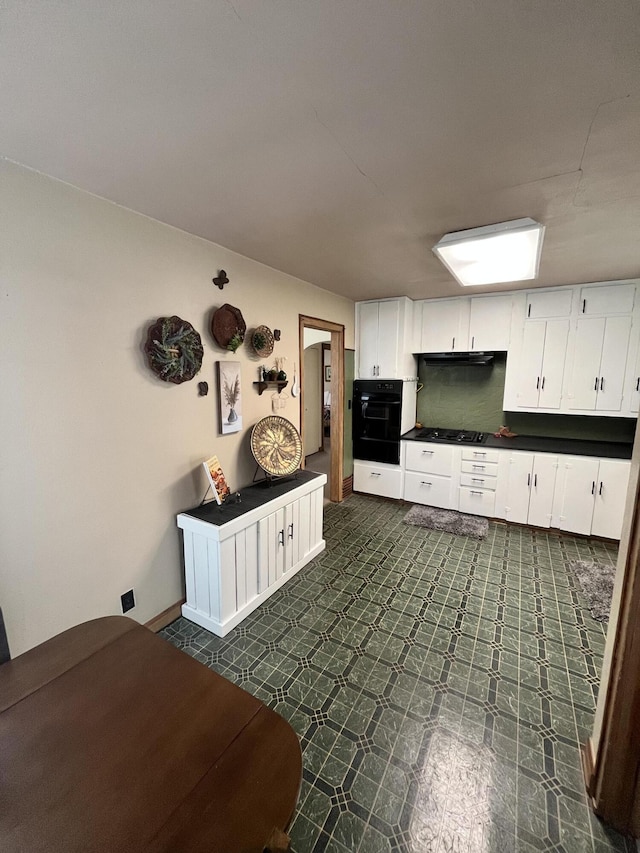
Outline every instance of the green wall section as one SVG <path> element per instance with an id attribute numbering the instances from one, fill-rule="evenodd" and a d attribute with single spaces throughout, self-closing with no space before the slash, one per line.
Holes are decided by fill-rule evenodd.
<path id="1" fill-rule="evenodd" d="M 350 477 L 353 473 L 353 454 L 352 431 L 352 412 L 353 386 L 355 375 L 355 350 L 344 350 L 344 377 L 345 383 L 344 406 L 344 445 L 343 464 L 344 468 L 343 473 L 344 478 Z"/>
<path id="2" fill-rule="evenodd" d="M 518 434 L 608 441 L 633 442 L 636 419 L 525 413 L 504 413 L 502 408 L 506 363 L 506 354 L 497 354 L 492 366 L 439 366 L 425 365 L 419 357 L 418 375 L 425 388 L 418 393 L 417 420 L 424 425 L 494 432 L 504 423 Z"/>

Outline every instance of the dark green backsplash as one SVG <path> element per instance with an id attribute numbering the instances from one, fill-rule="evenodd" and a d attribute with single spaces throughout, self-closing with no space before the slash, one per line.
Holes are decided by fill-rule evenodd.
<path id="1" fill-rule="evenodd" d="M 504 423 L 518 434 L 626 442 L 634 441 L 635 419 L 526 413 L 505 413 L 502 409 L 506 360 L 504 353 L 495 356 L 493 366 L 436 366 L 419 364 L 418 375 L 425 388 L 418 394 L 417 420 L 426 425 L 494 432 Z"/>

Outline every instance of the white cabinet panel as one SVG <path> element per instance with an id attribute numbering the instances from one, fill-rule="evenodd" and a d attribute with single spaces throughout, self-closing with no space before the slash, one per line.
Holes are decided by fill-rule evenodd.
<path id="1" fill-rule="evenodd" d="M 378 362 L 379 313 L 377 302 L 364 302 L 357 305 L 359 327 L 358 336 L 358 372 L 359 378 L 375 378 Z"/>
<path id="2" fill-rule="evenodd" d="M 420 442 L 406 442 L 406 451 L 405 466 L 407 470 L 451 476 L 454 468 L 454 456 L 456 448 L 450 446 L 424 443 Z"/>
<path id="3" fill-rule="evenodd" d="M 372 463 L 354 460 L 353 488 L 354 492 L 361 492 L 398 499 L 402 498 L 402 469 L 398 466 Z"/>
<path id="4" fill-rule="evenodd" d="M 571 313 L 573 294 L 573 289 L 554 290 L 541 289 L 527 292 L 527 299 L 526 318 L 531 320 L 553 318 L 568 317 Z"/>
<path id="5" fill-rule="evenodd" d="M 452 508 L 452 478 L 437 475 L 412 472 L 406 472 L 404 483 L 404 500 L 412 503 L 416 503 L 448 509 Z"/>
<path id="6" fill-rule="evenodd" d="M 623 460 L 608 460 L 602 459 L 600 463 L 594 498 L 595 499 L 591 532 L 595 535 L 619 540 L 622 531 L 623 517 L 627 493 L 630 470 L 630 462 Z"/>
<path id="7" fill-rule="evenodd" d="M 558 457 L 545 454 L 535 454 L 533 465 L 531 482 L 528 519 L 529 524 L 540 527 L 549 528 L 552 522 L 552 512 L 558 463 Z"/>
<path id="8" fill-rule="evenodd" d="M 506 503 L 504 517 L 509 521 L 522 524 L 526 524 L 528 520 L 531 480 L 534 457 L 533 453 L 515 452 L 509 456 L 508 480 L 506 494 Z"/>
<path id="9" fill-rule="evenodd" d="M 569 408 L 584 410 L 595 409 L 598 390 L 601 356 L 606 322 L 604 318 L 582 318 L 577 321 L 573 349 L 573 367 L 569 387 L 568 402 Z"/>
<path id="10" fill-rule="evenodd" d="M 631 329 L 631 317 L 622 317 L 607 317 L 603 344 L 599 378 L 600 377 L 596 407 L 597 411 L 620 411 L 622 407 L 624 382 Z"/>
<path id="11" fill-rule="evenodd" d="M 557 526 L 566 531 L 587 535 L 591 533 L 594 504 L 594 499 L 598 477 L 599 463 L 598 458 L 574 457 L 564 457 L 560 466 L 564 468 L 562 492 L 560 498 L 560 514 Z"/>
<path id="12" fill-rule="evenodd" d="M 463 298 L 455 298 L 446 300 L 428 300 L 423 302 L 422 317 L 421 352 L 425 353 L 434 352 L 467 351 L 468 347 L 468 301 Z"/>
<path id="13" fill-rule="evenodd" d="M 378 350 L 377 361 L 378 371 L 377 376 L 385 378 L 395 378 L 398 374 L 398 347 L 405 344 L 399 340 L 400 305 L 398 301 L 381 301 L 379 305 L 378 328 Z"/>
<path id="14" fill-rule="evenodd" d="M 598 286 L 588 286 L 581 288 L 579 311 L 585 315 L 599 315 L 610 316 L 616 314 L 631 314 L 634 308 L 635 290 L 635 284 L 629 283 L 611 283 Z"/>
<path id="15" fill-rule="evenodd" d="M 546 409 L 560 409 L 562 394 L 562 387 L 569 329 L 569 320 L 551 320 L 546 323 L 545 341 L 543 354 L 538 407 Z"/>
<path id="16" fill-rule="evenodd" d="M 517 386 L 517 406 L 524 408 L 537 408 L 539 398 L 540 384 L 546 327 L 546 322 L 528 322 L 524 328 L 516 382 Z"/>
<path id="17" fill-rule="evenodd" d="M 471 297 L 470 305 L 469 342 L 468 347 L 470 351 L 505 351 L 509 349 L 513 300 L 511 294 L 494 297 Z"/>
<path id="18" fill-rule="evenodd" d="M 491 490 L 487 490 L 475 489 L 461 486 L 459 490 L 459 511 L 465 513 L 483 515 L 490 517 L 494 516 L 495 502 L 495 492 Z"/>

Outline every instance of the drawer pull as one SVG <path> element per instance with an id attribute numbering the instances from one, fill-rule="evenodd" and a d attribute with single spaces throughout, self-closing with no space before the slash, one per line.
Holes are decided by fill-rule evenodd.
<path id="1" fill-rule="evenodd" d="M 380 477 L 381 475 L 381 473 L 377 472 L 371 472 L 370 476 L 375 477 Z"/>
<path id="2" fill-rule="evenodd" d="M 432 482 L 425 481 L 421 481 L 421 485 L 425 485 L 430 487 L 432 486 Z"/>
<path id="3" fill-rule="evenodd" d="M 474 451 L 474 456 L 479 456 L 484 457 L 488 454 L 486 452 Z"/>
<path id="4" fill-rule="evenodd" d="M 482 496 L 483 494 L 483 492 L 482 491 L 474 490 L 470 490 L 470 494 L 473 495 L 477 495 Z"/>
<path id="5" fill-rule="evenodd" d="M 484 471 L 486 466 L 484 465 L 473 464 L 472 466 L 474 470 L 482 470 Z"/>
<path id="6" fill-rule="evenodd" d="M 473 477 L 470 479 L 474 482 L 479 483 L 483 483 L 485 482 L 484 478 L 479 478 Z"/>
<path id="7" fill-rule="evenodd" d="M 422 450 L 422 453 L 425 454 L 432 454 L 435 452 L 432 450 Z"/>

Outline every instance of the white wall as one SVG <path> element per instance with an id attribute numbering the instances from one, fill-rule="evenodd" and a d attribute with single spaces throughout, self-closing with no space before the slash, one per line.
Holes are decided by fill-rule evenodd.
<path id="1" fill-rule="evenodd" d="M 236 355 L 219 349 L 209 334 L 211 309 L 227 302 L 240 308 L 249 329 L 261 323 L 283 330 L 273 356 L 286 356 L 289 371 L 298 355 L 298 313 L 345 324 L 347 348 L 354 345 L 354 303 L 212 244 L 5 161 L 0 161 L 0 321 L 1 338 L 0 381 L 3 409 L 0 449 L 0 598 L 14 655 L 83 620 L 120 612 L 120 594 L 134 586 L 138 605 L 130 614 L 143 623 L 178 601 L 183 592 L 179 534 L 174 514 L 199 502 L 206 488 L 200 462 L 217 452 L 233 489 L 249 483 L 255 470 L 248 444 L 250 426 L 270 412 L 271 394 L 258 395 L 252 386 L 260 360 L 242 346 Z M 190 321 L 202 335 L 205 352 L 202 370 L 194 380 L 175 386 L 158 380 L 146 366 L 141 347 L 150 322 L 173 313 Z M 241 435 L 219 436 L 214 364 L 219 359 L 241 360 L 245 429 Z M 210 281 L 224 267 L 231 280 L 222 293 Z M 291 399 L 283 414 L 299 426 L 299 400 Z M 208 397 L 198 397 L 197 382 L 206 379 L 211 389 Z"/>

